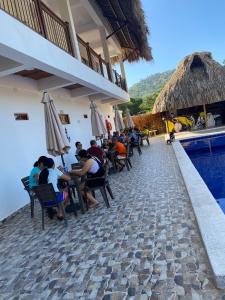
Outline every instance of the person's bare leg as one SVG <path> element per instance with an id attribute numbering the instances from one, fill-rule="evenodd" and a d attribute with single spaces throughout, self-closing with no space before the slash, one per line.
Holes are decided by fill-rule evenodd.
<path id="1" fill-rule="evenodd" d="M 87 197 L 90 204 L 90 207 L 96 207 L 99 203 L 98 202 L 93 196 L 91 192 L 87 192 Z"/>
<path id="2" fill-rule="evenodd" d="M 95 207 L 99 204 L 98 202 L 93 196 L 91 192 L 87 192 L 86 195 L 85 195 L 84 191 L 81 191 L 82 196 L 88 196 L 87 197 L 88 204 L 90 208 Z"/>

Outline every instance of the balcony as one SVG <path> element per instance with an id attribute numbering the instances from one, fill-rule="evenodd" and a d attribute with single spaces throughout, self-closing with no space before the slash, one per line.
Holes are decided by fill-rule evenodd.
<path id="1" fill-rule="evenodd" d="M 72 45 L 69 27 L 68 23 L 62 20 L 47 6 L 43 2 L 39 0 L 28 0 L 24 1 L 18 0 L 0 0 L 0 8 L 33 30 L 38 33 L 51 42 L 71 55 L 74 56 L 73 46 Z M 82 62 L 87 65 L 92 69 L 121 88 L 125 91 L 127 91 L 126 81 L 114 70 L 111 72 L 109 64 L 89 46 L 90 45 L 78 36 L 77 37 L 81 55 Z"/>
<path id="2" fill-rule="evenodd" d="M 0 0 L 0 9 L 2 9 L 9 14 L 47 39 L 56 45 L 70 54 L 73 55 L 73 51 L 70 36 L 69 28 L 69 24 L 63 21 L 51 10 L 40 0 L 28 0 L 24 1 L 14 0 Z"/>
<path id="3" fill-rule="evenodd" d="M 104 77 L 111 81 L 124 90 L 127 91 L 127 87 L 125 79 L 123 79 L 121 75 L 116 72 L 116 70 L 112 70 L 112 76 L 110 70 L 110 65 L 98 54 L 90 47 L 89 43 L 85 42 L 80 36 L 77 36 L 82 62 L 87 65 L 94 70 L 99 73 Z"/>

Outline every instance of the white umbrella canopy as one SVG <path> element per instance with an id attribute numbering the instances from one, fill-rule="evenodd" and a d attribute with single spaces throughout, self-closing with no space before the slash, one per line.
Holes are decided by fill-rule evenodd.
<path id="1" fill-rule="evenodd" d="M 103 134 L 104 136 L 107 135 L 107 130 L 105 124 L 105 122 L 103 118 L 103 114 L 102 116 L 98 111 L 100 117 L 101 123 L 102 128 L 104 133 Z"/>
<path id="2" fill-rule="evenodd" d="M 91 110 L 91 119 L 92 131 L 92 135 L 96 137 L 100 137 L 106 135 L 107 133 L 107 131 L 103 120 L 102 117 L 98 111 L 96 104 L 92 101 L 91 102 L 90 108 Z"/>
<path id="3" fill-rule="evenodd" d="M 115 127 L 116 131 L 120 131 L 125 129 L 125 126 L 122 118 L 120 114 L 117 105 L 115 108 L 115 119 L 114 117 Z"/>
<path id="4" fill-rule="evenodd" d="M 127 127 L 130 128 L 134 128 L 134 123 L 132 117 L 131 117 L 129 109 L 126 109 L 126 115 Z"/>
<path id="5" fill-rule="evenodd" d="M 43 96 L 42 102 L 44 105 L 45 122 L 46 136 L 46 144 L 48 153 L 53 156 L 57 156 L 62 155 L 69 152 L 70 147 L 69 142 L 67 138 L 64 130 L 60 120 L 56 109 L 52 98 L 50 97 L 48 93 L 44 93 Z"/>

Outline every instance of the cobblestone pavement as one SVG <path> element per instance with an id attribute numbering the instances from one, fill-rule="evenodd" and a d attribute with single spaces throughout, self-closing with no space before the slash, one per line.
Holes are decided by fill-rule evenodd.
<path id="1" fill-rule="evenodd" d="M 68 228 L 54 220 L 46 223 L 46 230 L 42 232 L 37 205 L 35 219 L 31 221 L 28 207 L 22 210 L 0 227 L 0 299 L 14 300 L 59 299 L 97 299 L 110 300 L 125 299 L 144 300 L 149 299 L 153 300 L 192 299 L 196 300 L 225 299 L 225 291 L 217 290 L 213 284 L 211 271 L 202 245 L 192 209 L 186 192 L 172 148 L 168 146 L 159 138 L 153 138 L 150 147 L 144 147 L 141 158 L 136 152 L 132 159 L 133 169 L 129 173 L 125 170 L 121 173 L 112 175 L 110 179 L 115 197 L 110 209 L 106 209 L 102 202 L 100 208 L 78 217 L 70 216 Z"/>

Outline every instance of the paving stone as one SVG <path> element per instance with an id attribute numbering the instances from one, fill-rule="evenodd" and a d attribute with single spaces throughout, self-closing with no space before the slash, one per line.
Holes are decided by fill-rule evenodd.
<path id="1" fill-rule="evenodd" d="M 86 300 L 90 299 L 99 300 L 121 300 L 129 299 L 138 300 L 155 299 L 159 300 L 192 299 L 214 300 L 225 299 L 224 292 L 215 288 L 210 267 L 201 240 L 195 218 L 172 147 L 166 145 L 162 138 L 152 138 L 150 147 L 144 146 L 142 156 L 138 155 L 136 151 L 131 159 L 133 167 L 129 172 L 125 170 L 120 173 L 111 175 L 109 179 L 115 198 L 110 201 L 111 207 L 107 210 L 101 196 L 97 191 L 96 196 L 100 202 L 100 207 L 76 218 L 72 215 L 68 215 L 68 229 L 64 227 L 63 223 L 46 219 L 46 231 L 41 231 L 41 211 L 38 203 L 35 204 L 35 217 L 31 221 L 29 206 L 20 210 L 0 226 L 0 300 L 62 300 Z"/>

